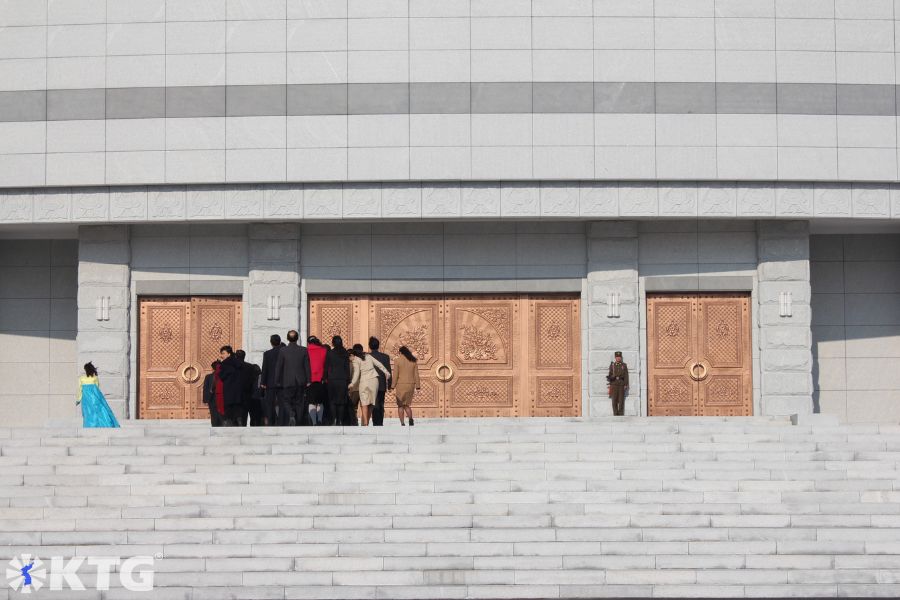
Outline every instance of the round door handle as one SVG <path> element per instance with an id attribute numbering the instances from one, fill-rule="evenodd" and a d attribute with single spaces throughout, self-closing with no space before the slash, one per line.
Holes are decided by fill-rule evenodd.
<path id="1" fill-rule="evenodd" d="M 700 381 L 704 380 L 707 376 L 708 372 L 707 367 L 702 363 L 698 362 L 693 365 L 690 370 L 690 374 L 691 378 L 695 381 Z M 695 375 L 695 371 L 698 367 L 701 370 L 699 375 Z"/>
<path id="2" fill-rule="evenodd" d="M 446 382 L 450 381 L 453 377 L 454 373 L 453 369 L 447 364 L 441 364 L 436 370 L 436 375 L 438 380 L 442 382 Z M 442 375 L 443 370 L 447 372 L 446 376 Z"/>
<path id="3" fill-rule="evenodd" d="M 200 372 L 198 368 L 193 365 L 189 364 L 182 369 L 181 376 L 185 383 L 194 383 L 198 380 L 200 376 Z M 189 370 L 193 372 L 189 378 L 188 374 Z"/>

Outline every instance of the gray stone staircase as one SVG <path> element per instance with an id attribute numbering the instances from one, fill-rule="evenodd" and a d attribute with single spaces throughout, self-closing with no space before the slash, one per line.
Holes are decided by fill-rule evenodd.
<path id="1" fill-rule="evenodd" d="M 602 419 L 422 420 L 415 427 L 214 429 L 195 422 L 129 422 L 120 430 L 86 430 L 72 426 L 0 430 L 0 545 L 4 562 L 22 553 L 47 557 L 155 555 L 153 592 L 128 592 L 112 577 L 109 591 L 95 591 L 96 568 L 86 564 L 79 571 L 87 591 L 39 591 L 29 597 L 117 599 L 485 598 L 900 596 L 900 425 L 807 424 L 761 418 L 625 418 Z M 6 586 L 0 599 L 20 597 Z"/>

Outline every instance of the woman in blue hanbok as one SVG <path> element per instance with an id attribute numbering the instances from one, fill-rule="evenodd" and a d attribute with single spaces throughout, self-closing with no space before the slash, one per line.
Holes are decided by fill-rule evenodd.
<path id="1" fill-rule="evenodd" d="M 105 427 L 119 427 L 119 423 L 109 406 L 99 387 L 98 371 L 91 362 L 84 365 L 85 374 L 79 378 L 80 387 L 78 400 L 75 405 L 80 404 L 82 409 L 83 423 L 84 428 Z"/>

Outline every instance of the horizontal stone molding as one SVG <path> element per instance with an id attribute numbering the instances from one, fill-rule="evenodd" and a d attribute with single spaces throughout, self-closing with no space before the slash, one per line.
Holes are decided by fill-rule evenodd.
<path id="1" fill-rule="evenodd" d="M 792 219 L 900 219 L 900 184 L 770 183 L 567 181 L 492 182 L 435 182 L 215 185 L 0 189 L 0 224 L 92 224 L 199 221 L 304 221 L 501 220 L 548 219 L 582 220 L 667 218 Z"/>
<path id="2" fill-rule="evenodd" d="M 244 283 L 242 279 L 228 280 L 166 280 L 155 279 L 151 280 L 134 280 L 134 290 L 137 295 L 214 295 L 240 296 L 244 294 Z"/>
<path id="3" fill-rule="evenodd" d="M 564 113 L 631 114 L 766 114 L 892 116 L 900 114 L 895 84 L 868 84 L 722 82 L 432 82 L 236 85 L 28 90 L 0 92 L 0 122 L 18 122 L 109 119 L 341 115 Z"/>
<path id="4" fill-rule="evenodd" d="M 582 292 L 582 279 L 569 278 L 551 279 L 515 279 L 469 280 L 457 279 L 435 280 L 400 280 L 378 279 L 366 280 L 360 279 L 348 280 L 311 278 L 304 281 L 306 294 L 355 293 L 374 293 L 379 294 L 402 293 L 514 293 L 518 292 L 547 293 Z"/>
<path id="5" fill-rule="evenodd" d="M 644 288 L 646 292 L 705 291 L 734 292 L 753 291 L 754 278 L 750 276 L 708 276 L 698 275 L 696 276 L 649 276 L 644 278 Z"/>

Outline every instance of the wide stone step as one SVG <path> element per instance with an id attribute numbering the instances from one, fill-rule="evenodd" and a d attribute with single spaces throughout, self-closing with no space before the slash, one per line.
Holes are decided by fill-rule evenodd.
<path id="1" fill-rule="evenodd" d="M 118 430 L 84 430 L 74 425 L 26 429 L 0 429 L 0 543 L 10 556 L 26 551 L 39 556 L 155 556 L 155 589 L 151 595 L 127 592 L 112 578 L 112 590 L 74 592 L 66 598 L 152 598 L 192 600 L 207 598 L 532 598 L 687 595 L 692 596 L 897 595 L 900 572 L 900 426 L 791 425 L 787 419 L 627 419 L 564 419 L 459 421 L 426 419 L 414 428 L 278 428 L 214 429 L 197 422 L 128 422 Z M 86 565 L 79 571 L 90 588 L 95 573 Z"/>

